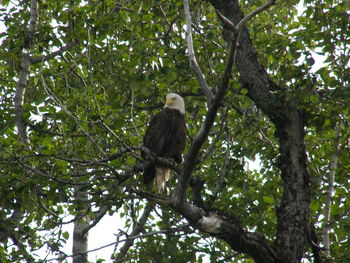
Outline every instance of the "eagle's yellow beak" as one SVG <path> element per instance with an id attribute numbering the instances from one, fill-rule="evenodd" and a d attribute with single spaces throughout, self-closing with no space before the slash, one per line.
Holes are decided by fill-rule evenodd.
<path id="1" fill-rule="evenodd" d="M 165 104 L 168 105 L 172 105 L 174 102 L 174 98 L 170 98 L 166 99 L 166 100 Z"/>

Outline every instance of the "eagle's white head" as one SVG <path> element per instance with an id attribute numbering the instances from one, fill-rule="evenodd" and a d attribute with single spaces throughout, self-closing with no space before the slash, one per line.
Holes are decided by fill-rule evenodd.
<path id="1" fill-rule="evenodd" d="M 185 106 L 183 98 L 179 95 L 174 93 L 169 93 L 166 97 L 166 101 L 164 107 L 165 108 L 177 109 L 178 110 L 183 114 L 185 114 Z"/>

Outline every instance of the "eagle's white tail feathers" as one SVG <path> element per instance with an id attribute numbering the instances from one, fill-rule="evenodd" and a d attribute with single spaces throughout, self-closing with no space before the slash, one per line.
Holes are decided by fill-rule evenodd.
<path id="1" fill-rule="evenodd" d="M 156 186 L 159 193 L 161 193 L 165 191 L 166 187 L 166 183 L 170 180 L 171 176 L 170 173 L 170 169 L 166 167 L 157 167 L 155 168 L 156 180 Z"/>

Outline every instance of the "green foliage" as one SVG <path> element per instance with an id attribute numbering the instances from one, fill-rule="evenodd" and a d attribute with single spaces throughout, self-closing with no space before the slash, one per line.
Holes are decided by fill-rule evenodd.
<path id="1" fill-rule="evenodd" d="M 50 54 L 73 40 L 79 41 L 74 47 L 47 61 L 31 65 L 23 108 L 30 148 L 19 144 L 15 120 L 14 96 L 19 76 L 23 42 L 29 19 L 29 1 L 20 1 L 16 7 L 9 1 L 2 2 L 0 17 L 5 29 L 0 35 L 1 46 L 0 57 L 0 232 L 12 231 L 10 235 L 0 242 L 0 262 L 17 262 L 30 259 L 40 248 L 45 247 L 56 255 L 71 234 L 61 231 L 62 222 L 78 214 L 73 194 L 73 185 L 88 182 L 85 187 L 89 194 L 88 206 L 92 209 L 110 205 L 109 213 L 124 216 L 127 230 L 141 213 L 143 206 L 130 191 L 130 187 L 144 190 L 140 172 L 128 173 L 139 161 L 139 152 L 124 151 L 127 147 L 140 145 L 149 118 L 161 109 L 164 96 L 169 92 L 177 92 L 185 96 L 189 137 L 193 138 L 202 125 L 207 108 L 189 65 L 185 46 L 182 1 L 73 1 L 59 1 L 47 0 L 39 3 L 39 21 L 30 53 L 34 57 Z M 273 80 L 285 88 L 284 94 L 279 94 L 288 103 L 296 105 L 305 113 L 308 161 L 313 197 L 310 209 L 318 234 L 322 233 L 322 216 L 327 196 L 329 166 L 337 139 L 341 150 L 336 171 L 335 188 L 331 211 L 331 257 L 337 262 L 349 262 L 350 258 L 349 175 L 349 139 L 350 72 L 349 61 L 350 41 L 348 1 L 304 1 L 304 7 L 296 1 L 279 1 L 276 5 L 249 21 L 251 36 L 261 61 Z M 275 235 L 276 209 L 281 198 L 283 186 L 279 177 L 278 158 L 278 144 L 273 125 L 247 96 L 247 90 L 241 87 L 239 77 L 234 72 L 231 85 L 213 128 L 202 150 L 194 176 L 205 179 L 204 201 L 209 201 L 217 194 L 213 206 L 237 215 L 246 230 L 263 232 L 272 243 Z M 253 262 L 243 255 L 237 255 L 223 242 L 199 233 L 178 233 L 169 235 L 156 235 L 138 239 L 127 256 L 127 262 L 175 262 L 203 262 L 209 258 L 210 262 Z M 194 30 L 194 47 L 198 62 L 211 87 L 218 88 L 225 65 L 226 48 L 221 36 L 221 26 L 212 7 L 205 1 L 192 1 L 191 5 Z M 164 218 L 154 211 L 144 227 L 147 232 L 179 226 L 184 220 L 172 211 Z M 242 1 L 247 14 L 265 1 Z M 247 170 L 247 164 L 250 159 L 260 163 L 259 170 Z M 14 226 L 10 219 L 16 210 L 23 216 Z M 228 163 L 225 177 L 220 182 L 219 175 L 227 158 Z M 315 66 L 316 53 L 324 57 L 324 64 Z M 87 210 L 93 220 L 96 214 Z M 169 188 L 174 190 L 175 178 Z M 40 235 L 45 230 L 49 235 Z"/>

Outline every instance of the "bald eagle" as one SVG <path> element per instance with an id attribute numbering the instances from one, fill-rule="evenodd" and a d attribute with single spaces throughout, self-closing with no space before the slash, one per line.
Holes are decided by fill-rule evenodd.
<path id="1" fill-rule="evenodd" d="M 177 94 L 171 93 L 166 96 L 166 101 L 163 109 L 152 118 L 146 131 L 143 142 L 144 146 L 151 150 L 156 156 L 168 158 L 173 160 L 177 163 L 182 163 L 182 155 L 185 145 L 186 138 L 185 115 L 185 107 L 183 98 Z M 165 167 L 148 164 L 144 171 L 144 183 L 148 185 L 156 178 L 156 185 L 158 192 L 162 192 L 165 190 L 166 184 L 170 179 L 169 168 Z M 144 154 L 143 156 L 144 160 L 146 157 Z"/>

